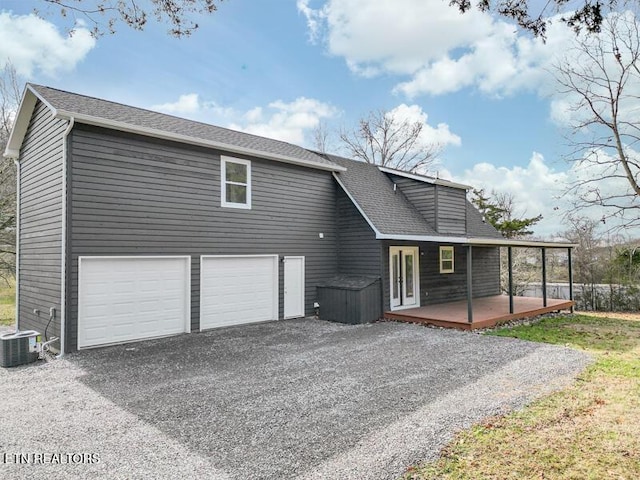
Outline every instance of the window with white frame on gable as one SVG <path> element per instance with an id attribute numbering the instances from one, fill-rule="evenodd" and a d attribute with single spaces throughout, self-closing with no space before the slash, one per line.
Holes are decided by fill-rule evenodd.
<path id="1" fill-rule="evenodd" d="M 221 157 L 221 206 L 226 207 L 247 209 L 251 209 L 251 161 L 228 157 Z"/>

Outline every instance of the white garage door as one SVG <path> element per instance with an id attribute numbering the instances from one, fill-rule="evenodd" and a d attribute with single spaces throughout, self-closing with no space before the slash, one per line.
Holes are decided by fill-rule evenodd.
<path id="1" fill-rule="evenodd" d="M 201 330 L 218 327 L 278 319 L 278 255 L 259 255 L 257 256 L 201 256 L 201 279 L 200 326 Z"/>
<path id="2" fill-rule="evenodd" d="M 78 327 L 78 348 L 133 341 L 175 334 L 190 331 L 190 257 L 79 257 Z"/>

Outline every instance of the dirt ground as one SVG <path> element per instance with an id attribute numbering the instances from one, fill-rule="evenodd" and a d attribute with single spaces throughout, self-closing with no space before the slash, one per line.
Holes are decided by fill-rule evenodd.
<path id="1" fill-rule="evenodd" d="M 600 317 L 618 318 L 626 320 L 633 320 L 640 321 L 640 312 L 612 312 L 590 311 L 577 311 L 574 313 L 579 314 Z"/>

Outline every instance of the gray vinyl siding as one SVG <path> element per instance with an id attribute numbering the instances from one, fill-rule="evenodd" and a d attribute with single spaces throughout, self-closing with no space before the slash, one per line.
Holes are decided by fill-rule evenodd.
<path id="1" fill-rule="evenodd" d="M 501 274 L 500 271 L 500 247 L 473 247 L 472 257 L 473 263 L 473 297 L 477 298 L 495 295 L 499 295 L 502 293 L 500 281 Z"/>
<path id="2" fill-rule="evenodd" d="M 375 238 L 375 234 L 369 225 L 341 188 L 337 186 L 337 220 L 338 242 L 338 269 L 340 274 L 359 275 L 364 275 L 380 277 L 381 273 L 382 251 L 381 242 Z"/>
<path id="3" fill-rule="evenodd" d="M 441 274 L 439 270 L 439 248 L 440 244 L 390 241 L 384 241 L 384 248 L 387 253 L 384 257 L 383 268 L 383 303 L 385 311 L 390 310 L 390 288 L 388 251 L 390 246 L 419 246 L 420 252 L 419 258 L 420 280 L 420 305 L 427 305 L 467 299 L 466 274 L 467 247 L 454 245 L 454 273 L 446 274 Z M 478 298 L 500 294 L 500 270 L 499 247 L 473 247 L 473 297 Z"/>
<path id="4" fill-rule="evenodd" d="M 305 256 L 305 314 L 312 314 L 316 293 L 315 285 L 337 273 L 337 238 L 335 224 L 336 191 L 331 173 L 293 165 L 247 157 L 251 161 L 252 189 L 252 209 L 248 210 L 220 207 L 220 152 L 208 149 L 84 126 L 76 126 L 71 134 L 70 229 L 71 242 L 69 349 L 77 347 L 78 257 L 85 255 L 191 255 L 191 331 L 199 329 L 200 255 L 236 255 L 269 254 Z M 279 262 L 279 317 L 283 317 L 283 264 Z"/>
<path id="5" fill-rule="evenodd" d="M 467 233 L 466 222 L 466 218 L 467 214 L 466 209 L 466 191 L 461 189 L 439 185 L 436 185 L 436 196 L 437 212 L 436 227 L 437 231 L 442 234 L 456 234 L 463 235 Z"/>
<path id="6" fill-rule="evenodd" d="M 395 183 L 408 200 L 434 229 L 436 228 L 436 190 L 435 185 L 395 175 L 388 175 L 394 184 Z"/>
<path id="7" fill-rule="evenodd" d="M 20 177 L 20 223 L 18 227 L 19 247 L 19 326 L 21 330 L 34 329 L 44 334 L 49 322 L 49 311 L 52 307 L 56 309 L 56 317 L 49 326 L 47 332 L 48 338 L 60 336 L 60 321 L 62 238 L 62 175 L 63 135 L 67 122 L 52 118 L 51 112 L 39 101 L 34 110 L 20 153 L 21 172 Z M 40 315 L 35 314 L 33 310 L 40 310 Z"/>
<path id="8" fill-rule="evenodd" d="M 389 174 L 391 180 L 428 223 L 440 234 L 454 234 L 465 235 L 467 231 L 467 207 L 466 190 L 442 185 L 433 184 L 395 175 Z"/>
<path id="9" fill-rule="evenodd" d="M 466 299 L 467 295 L 466 283 L 467 279 L 467 246 L 454 246 L 454 273 L 444 274 L 439 273 L 439 245 L 429 245 L 425 250 L 425 255 L 420 257 L 422 261 L 421 267 L 421 299 L 422 305 L 426 305 Z M 472 251 L 473 285 L 473 297 L 478 298 L 500 294 L 500 270 L 499 247 L 473 247 Z"/>

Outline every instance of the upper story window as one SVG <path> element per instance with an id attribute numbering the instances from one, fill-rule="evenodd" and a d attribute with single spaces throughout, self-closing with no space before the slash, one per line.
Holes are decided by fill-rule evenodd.
<path id="1" fill-rule="evenodd" d="M 221 161 L 221 206 L 226 207 L 249 209 L 251 208 L 251 161 L 222 156 Z"/>
<path id="2" fill-rule="evenodd" d="M 440 256 L 440 273 L 454 273 L 454 246 L 441 246 L 439 250 Z"/>

